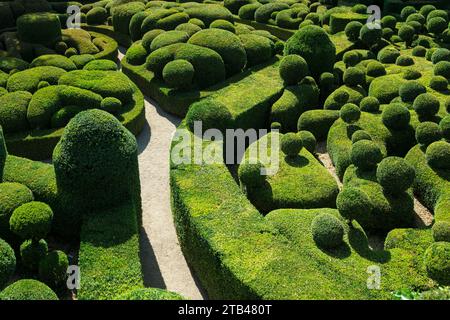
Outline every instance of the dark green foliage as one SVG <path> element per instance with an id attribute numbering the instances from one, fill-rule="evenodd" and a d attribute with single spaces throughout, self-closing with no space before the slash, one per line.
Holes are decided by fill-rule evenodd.
<path id="1" fill-rule="evenodd" d="M 412 14 L 417 13 L 417 10 L 412 6 L 406 6 L 401 10 L 401 14 L 400 15 L 402 20 L 404 21 Z"/>
<path id="2" fill-rule="evenodd" d="M 142 24 L 145 19 L 149 14 L 147 11 L 144 11 L 134 14 L 130 21 L 129 27 L 129 31 L 130 35 L 132 41 L 136 41 L 142 38 L 143 34 L 142 27 L 141 29 Z"/>
<path id="3" fill-rule="evenodd" d="M 285 9 L 280 11 L 276 14 L 275 21 L 276 25 L 282 28 L 291 29 L 298 29 L 299 24 L 302 22 L 302 19 L 299 15 L 299 10 L 290 8 L 292 9 Z"/>
<path id="4" fill-rule="evenodd" d="M 359 68 L 353 67 L 349 67 L 344 73 L 343 80 L 345 85 L 349 86 L 350 87 L 354 87 L 360 85 L 364 85 L 365 83 L 365 75 L 364 71 Z"/>
<path id="5" fill-rule="evenodd" d="M 142 65 L 146 60 L 148 53 L 146 49 L 142 45 L 141 41 L 136 41 L 129 47 L 126 53 L 126 58 L 129 63 L 133 65 Z"/>
<path id="6" fill-rule="evenodd" d="M 28 279 L 23 279 L 17 281 L 10 285 L 1 292 L 0 293 L 0 300 L 58 300 L 57 295 L 46 285 L 36 280 Z"/>
<path id="7" fill-rule="evenodd" d="M 370 134 L 363 130 L 357 130 L 352 134 L 351 139 L 352 143 L 355 143 L 362 140 L 372 140 Z"/>
<path id="8" fill-rule="evenodd" d="M 375 28 L 371 29 L 367 25 L 363 25 L 363 26 L 360 31 L 360 37 L 361 41 L 369 47 L 371 47 L 376 44 L 381 40 L 382 34 L 382 30 L 380 29 Z"/>
<path id="9" fill-rule="evenodd" d="M 358 168 L 364 171 L 370 170 L 376 167 L 376 166 L 383 158 L 382 152 L 378 146 L 369 140 L 361 140 L 356 142 L 352 145 L 351 152 L 351 162 Z"/>
<path id="10" fill-rule="evenodd" d="M 139 289 L 135 289 L 120 295 L 116 298 L 119 300 L 185 300 L 182 296 L 176 293 L 156 288 L 141 288 Z"/>
<path id="11" fill-rule="evenodd" d="M 304 130 L 311 131 L 318 141 L 322 141 L 326 139 L 328 131 L 332 125 L 339 117 L 339 111 L 335 110 L 310 110 L 301 114 L 297 126 L 299 131 Z"/>
<path id="12" fill-rule="evenodd" d="M 434 75 L 438 76 L 442 76 L 446 78 L 448 80 L 450 80 L 450 62 L 448 61 L 441 61 L 436 64 L 434 68 Z"/>
<path id="13" fill-rule="evenodd" d="M 360 109 L 357 105 L 350 103 L 346 103 L 340 110 L 340 116 L 342 120 L 348 124 L 351 124 L 358 121 L 360 117 L 361 113 Z"/>
<path id="14" fill-rule="evenodd" d="M 30 127 L 27 120 L 27 108 L 30 101 L 32 97 L 31 93 L 24 91 L 17 91 L 15 92 L 7 93 L 1 96 L 0 97 L 0 125 L 3 129 L 5 133 L 17 132 L 24 131 Z"/>
<path id="15" fill-rule="evenodd" d="M 384 159 L 380 162 L 377 168 L 376 174 L 377 180 L 383 188 L 387 193 L 395 194 L 399 194 L 409 189 L 414 181 L 415 176 L 415 172 L 414 168 L 407 163 L 403 158 L 391 156 Z"/>
<path id="16" fill-rule="evenodd" d="M 186 32 L 182 31 L 171 30 L 173 31 L 168 31 L 161 34 L 155 37 L 150 46 L 150 51 L 154 51 L 165 46 L 166 46 L 177 43 L 184 43 L 188 41 L 189 37 L 189 36 Z"/>
<path id="17" fill-rule="evenodd" d="M 372 77 L 379 77 L 387 74 L 385 67 L 379 62 L 375 61 L 372 62 L 370 62 L 367 66 L 367 76 Z"/>
<path id="18" fill-rule="evenodd" d="M 48 205 L 42 202 L 33 201 L 26 203 L 15 209 L 10 218 L 10 230 L 23 239 L 31 239 L 38 240 L 44 238 L 50 231 L 53 218 L 53 211 Z"/>
<path id="19" fill-rule="evenodd" d="M 389 40 L 395 35 L 394 31 L 390 28 L 383 28 L 382 31 L 382 38 L 388 40 Z"/>
<path id="20" fill-rule="evenodd" d="M 429 277 L 435 280 L 442 285 L 450 285 L 450 242 L 436 242 L 431 245 L 425 252 L 424 257 L 424 264 Z"/>
<path id="21" fill-rule="evenodd" d="M 390 15 L 385 15 L 381 20 L 381 24 L 383 28 L 389 28 L 393 30 L 396 29 L 397 20 L 394 16 Z"/>
<path id="22" fill-rule="evenodd" d="M 252 20 L 254 19 L 256 10 L 260 7 L 262 6 L 262 4 L 258 2 L 253 2 L 255 3 L 248 4 L 241 7 L 238 12 L 238 15 L 241 19 Z"/>
<path id="23" fill-rule="evenodd" d="M 431 19 L 427 22 L 427 28 L 429 32 L 435 34 L 435 35 L 439 35 L 442 33 L 447 29 L 448 23 L 446 20 L 440 17 L 436 17 Z"/>
<path id="24" fill-rule="evenodd" d="M 438 99 L 433 95 L 429 93 L 423 93 L 418 96 L 415 99 L 413 104 L 413 108 L 420 118 L 431 118 L 439 111 L 440 103 Z"/>
<path id="25" fill-rule="evenodd" d="M 162 73 L 164 81 L 171 87 L 176 88 L 184 88 L 189 87 L 192 83 L 194 76 L 195 72 L 194 68 L 191 63 L 186 60 L 179 59 L 170 62 L 165 66 Z"/>
<path id="26" fill-rule="evenodd" d="M 32 43 L 37 43 L 45 45 L 52 45 L 61 39 L 61 26 L 60 21 L 57 15 L 50 13 L 32 13 L 20 16 L 17 20 L 18 37 L 22 41 Z"/>
<path id="27" fill-rule="evenodd" d="M 429 145 L 426 150 L 426 158 L 428 163 L 430 167 L 437 169 L 450 169 L 450 143 L 443 141 L 436 141 Z"/>
<path id="28" fill-rule="evenodd" d="M 61 251 L 57 250 L 49 253 L 39 262 L 39 279 L 45 283 L 52 288 L 56 289 L 60 288 L 65 284 L 66 276 L 67 269 L 69 265 L 67 255 Z"/>
<path id="29" fill-rule="evenodd" d="M 201 121 L 202 133 L 209 129 L 217 129 L 224 133 L 226 128 L 231 128 L 233 120 L 233 118 L 230 112 L 226 106 L 214 99 L 204 99 L 200 101 L 195 103 L 190 107 L 188 112 L 186 116 L 186 121 L 187 125 L 192 132 L 194 132 L 194 128 L 195 122 Z"/>
<path id="30" fill-rule="evenodd" d="M 404 24 L 399 30 L 398 35 L 402 40 L 406 42 L 407 45 L 410 45 L 414 38 L 416 34 L 416 29 L 410 25 L 406 24 Z"/>
<path id="31" fill-rule="evenodd" d="M 450 242 L 450 223 L 447 221 L 436 221 L 433 226 L 432 228 L 433 236 L 434 241 L 439 242 L 439 241 L 443 241 Z"/>
<path id="32" fill-rule="evenodd" d="M 306 26 L 298 31 L 286 42 L 284 51 L 285 55 L 296 54 L 302 56 L 307 62 L 311 73 L 314 78 L 319 79 L 320 75 L 325 72 L 332 72 L 336 57 L 336 48 L 325 31 L 321 28 L 317 26 Z"/>
<path id="33" fill-rule="evenodd" d="M 65 70 L 68 71 L 76 70 L 77 68 L 75 64 L 68 58 L 61 55 L 52 54 L 50 55 L 44 55 L 37 57 L 39 58 L 34 59 L 30 65 L 30 67 L 48 66 L 52 66 L 60 68 Z"/>
<path id="34" fill-rule="evenodd" d="M 361 22 L 356 21 L 352 21 L 347 24 L 345 28 L 345 33 L 347 37 L 350 41 L 355 42 L 359 39 L 360 32 L 363 25 Z"/>
<path id="35" fill-rule="evenodd" d="M 239 179 L 243 185 L 250 187 L 257 187 L 262 185 L 266 181 L 266 176 L 261 173 L 264 167 L 259 161 L 255 163 L 246 162 L 241 164 L 238 171 Z"/>
<path id="36" fill-rule="evenodd" d="M 41 239 L 42 240 L 27 240 L 22 243 L 20 247 L 20 253 L 22 264 L 27 268 L 32 271 L 37 271 L 39 264 L 40 260 L 46 256 L 48 251 L 48 246 L 45 240 Z"/>
<path id="37" fill-rule="evenodd" d="M 70 105 L 61 108 L 52 115 L 50 122 L 52 128 L 61 128 L 65 127 L 72 118 L 80 112 L 89 109 L 85 106 L 75 105 Z"/>
<path id="38" fill-rule="evenodd" d="M 183 12 L 178 12 L 169 15 L 160 19 L 156 22 L 155 27 L 158 29 L 168 30 L 172 30 L 176 28 L 179 25 L 183 23 L 187 23 L 189 20 L 189 16 L 187 13 Z"/>
<path id="39" fill-rule="evenodd" d="M 285 3 L 277 2 L 271 2 L 273 3 L 268 3 L 264 4 L 260 7 L 257 8 L 254 15 L 254 19 L 258 22 L 262 23 L 266 23 L 271 19 L 272 15 L 274 12 L 278 12 L 282 10 L 289 9 L 289 5 Z"/>
<path id="40" fill-rule="evenodd" d="M 108 16 L 108 13 L 106 9 L 102 7 L 93 7 L 86 15 L 86 20 L 89 25 L 99 25 L 104 24 Z"/>
<path id="41" fill-rule="evenodd" d="M 272 58 L 275 53 L 274 46 L 273 42 L 269 39 L 265 37 L 255 34 L 240 34 L 239 37 L 244 47 L 247 57 L 247 63 L 246 67 L 251 67 L 265 62 Z"/>
<path id="42" fill-rule="evenodd" d="M 114 7 L 111 11 L 112 17 L 112 23 L 114 31 L 129 35 L 129 28 L 130 22 L 133 16 L 137 13 L 144 11 L 145 5 L 140 2 L 133 2 L 125 4 Z"/>
<path id="43" fill-rule="evenodd" d="M 236 32 L 234 24 L 229 21 L 221 19 L 219 19 L 214 21 L 210 24 L 210 28 L 214 28 L 221 29 L 234 33 Z"/>
<path id="44" fill-rule="evenodd" d="M 415 136 L 418 144 L 425 148 L 432 143 L 441 139 L 442 137 L 441 131 L 439 125 L 433 122 L 427 121 L 425 122 L 421 122 L 417 127 L 415 132 Z"/>
<path id="45" fill-rule="evenodd" d="M 405 72 L 404 70 L 403 78 L 406 80 L 415 80 L 421 78 L 422 76 L 421 72 L 414 68 L 406 68 Z"/>
<path id="46" fill-rule="evenodd" d="M 7 284 L 9 280 L 13 275 L 15 271 L 16 265 L 16 260 L 15 255 L 13 249 L 9 245 L 9 244 L 0 238 L 0 290 Z M 1 292 L 0 295 L 1 298 Z"/>
<path id="47" fill-rule="evenodd" d="M 142 46 L 148 51 L 146 52 L 151 52 L 151 47 L 150 47 L 153 40 L 158 36 L 164 33 L 165 33 L 165 31 L 161 29 L 153 29 L 155 30 L 151 30 L 145 33 L 142 39 Z M 185 30 L 181 30 L 179 31 L 183 31 Z"/>
<path id="48" fill-rule="evenodd" d="M 302 130 L 297 133 L 299 135 L 302 142 L 302 146 L 306 149 L 311 153 L 314 154 L 316 146 L 316 138 L 310 131 Z"/>
<path id="49" fill-rule="evenodd" d="M 299 153 L 303 146 L 301 137 L 296 133 L 289 132 L 291 133 L 289 133 L 284 134 L 281 138 L 281 149 L 286 156 L 292 157 L 296 157 Z"/>
<path id="50" fill-rule="evenodd" d="M 384 125 L 388 128 L 396 130 L 400 130 L 404 129 L 408 127 L 411 116 L 409 111 L 406 107 L 401 104 L 397 103 L 393 103 L 384 107 L 382 114 L 382 121 Z"/>
<path id="51" fill-rule="evenodd" d="M 227 76 L 230 76 L 239 72 L 245 67 L 247 60 L 245 49 L 239 37 L 228 31 L 219 29 L 206 29 L 196 33 L 189 39 L 188 43 L 208 48 L 217 52 L 222 58 L 224 62 Z"/>
<path id="52" fill-rule="evenodd" d="M 358 64 L 361 60 L 361 56 L 358 51 L 353 50 L 345 53 L 343 57 L 343 61 L 347 67 L 349 66 L 353 67 Z"/>
<path id="53" fill-rule="evenodd" d="M 440 121 L 439 126 L 443 137 L 448 141 L 450 141 L 450 115 L 447 115 Z"/>
<path id="54" fill-rule="evenodd" d="M 420 95 L 426 93 L 426 88 L 422 84 L 417 81 L 409 81 L 400 86 L 399 90 L 399 94 L 403 102 L 412 102 Z"/>
<path id="55" fill-rule="evenodd" d="M 445 48 L 439 48 L 435 50 L 431 56 L 431 60 L 433 64 L 435 64 L 441 61 L 450 61 L 450 50 Z"/>
<path id="56" fill-rule="evenodd" d="M 222 19 L 230 21 L 233 21 L 233 17 L 231 12 L 223 6 L 216 4 L 205 4 L 200 6 L 194 6 L 186 9 L 185 11 L 191 19 L 198 19 L 202 21 L 207 27 L 214 21 L 218 19 Z"/>
<path id="57" fill-rule="evenodd" d="M 361 111 L 370 112 L 370 113 L 374 113 L 378 112 L 380 107 L 380 103 L 378 99 L 374 97 L 370 96 L 363 98 L 360 103 L 360 107 Z"/>
<path id="58" fill-rule="evenodd" d="M 122 102 L 118 99 L 113 97 L 107 97 L 102 100 L 100 105 L 101 109 L 113 114 L 121 113 L 120 112 L 123 106 Z"/>
<path id="59" fill-rule="evenodd" d="M 401 66 L 410 66 L 414 64 L 414 59 L 413 61 L 412 57 L 406 56 L 399 56 L 396 60 L 396 65 Z"/>
<path id="60" fill-rule="evenodd" d="M 377 56 L 377 59 L 382 63 L 388 64 L 389 63 L 391 64 L 396 62 L 396 59 L 400 56 L 400 52 L 396 49 L 391 47 L 386 47 L 379 52 Z"/>
<path id="61" fill-rule="evenodd" d="M 238 14 L 239 11 L 242 6 L 252 3 L 252 1 L 250 0 L 225 0 L 224 3 L 224 7 L 234 14 Z"/>
<path id="62" fill-rule="evenodd" d="M 104 59 L 97 59 L 99 60 L 94 60 L 87 63 L 83 68 L 85 70 L 92 70 L 113 71 L 117 71 L 118 67 L 116 63 L 116 62 L 110 60 Z"/>
<path id="63" fill-rule="evenodd" d="M 419 46 L 415 46 L 412 50 L 412 55 L 418 57 L 425 57 L 426 53 L 427 53 L 427 49 L 425 47 L 418 45 Z"/>
<path id="64" fill-rule="evenodd" d="M 418 13 L 414 13 L 407 17 L 406 22 L 416 21 L 423 25 L 426 23 L 426 19 L 422 14 Z"/>
<path id="65" fill-rule="evenodd" d="M 311 224 L 311 230 L 314 240 L 319 247 L 327 249 L 335 248 L 339 246 L 343 243 L 344 227 L 341 221 L 333 215 L 327 213 L 323 213 L 314 218 Z"/>
<path id="66" fill-rule="evenodd" d="M 336 205 L 339 212 L 341 216 L 349 220 L 358 220 L 358 217 L 368 214 L 373 210 L 373 206 L 367 194 L 363 191 L 357 188 L 351 187 L 345 187 L 338 195 L 336 201 Z"/>
<path id="67" fill-rule="evenodd" d="M 285 56 L 282 60 L 279 67 L 280 75 L 286 85 L 292 85 L 296 84 L 305 77 L 309 73 L 307 61 L 302 57 L 296 54 L 291 54 Z"/>

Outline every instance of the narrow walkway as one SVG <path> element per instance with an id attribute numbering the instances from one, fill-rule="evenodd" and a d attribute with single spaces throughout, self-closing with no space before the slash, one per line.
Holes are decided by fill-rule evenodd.
<path id="1" fill-rule="evenodd" d="M 192 273 L 187 264 L 180 247 L 173 221 L 170 202 L 169 169 L 169 155 L 172 136 L 181 120 L 167 113 L 160 108 L 149 98 L 145 96 L 145 104 L 147 125 L 137 139 L 139 147 L 139 165 L 141 185 L 142 207 L 143 208 L 141 238 L 141 257 L 143 267 L 145 286 L 161 288 L 176 292 L 189 299 L 203 299 L 204 296 Z M 124 49 L 119 54 L 119 60 L 123 58 Z"/>

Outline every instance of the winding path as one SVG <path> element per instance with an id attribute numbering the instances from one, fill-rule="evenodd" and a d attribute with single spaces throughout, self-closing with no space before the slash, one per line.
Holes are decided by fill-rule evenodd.
<path id="1" fill-rule="evenodd" d="M 145 97 L 146 126 L 137 139 L 139 147 L 139 164 L 141 187 L 142 205 L 141 256 L 145 286 L 161 288 L 176 292 L 189 299 L 203 299 L 205 296 L 193 275 L 184 257 L 179 244 L 173 220 L 170 203 L 169 170 L 169 155 L 171 139 L 181 119 L 167 113 L 160 108 L 149 98 Z M 123 58 L 125 49 L 121 48 L 119 55 L 119 61 Z"/>

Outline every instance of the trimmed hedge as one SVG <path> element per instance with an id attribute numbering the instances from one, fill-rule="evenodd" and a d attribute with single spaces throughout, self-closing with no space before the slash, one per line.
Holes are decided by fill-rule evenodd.
<path id="1" fill-rule="evenodd" d="M 27 14 L 20 16 L 17 20 L 17 24 L 18 36 L 21 41 L 32 43 L 37 43 L 45 45 L 51 45 L 56 43 L 61 37 L 61 26 L 60 21 L 57 15 L 50 13 L 42 13 L 33 13 Z"/>
<path id="2" fill-rule="evenodd" d="M 14 251 L 7 242 L 0 238 L 0 289 L 3 289 L 13 275 L 15 271 L 16 265 L 16 260 L 15 256 Z M 1 297 L 1 292 L 0 295 Z"/>
<path id="3" fill-rule="evenodd" d="M 0 293 L 0 300 L 58 300 L 57 295 L 46 285 L 36 280 L 28 279 L 23 279 L 17 281 L 10 285 L 1 292 Z"/>

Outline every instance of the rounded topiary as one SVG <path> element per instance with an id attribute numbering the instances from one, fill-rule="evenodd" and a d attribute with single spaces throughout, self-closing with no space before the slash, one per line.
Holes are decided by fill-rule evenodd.
<path id="1" fill-rule="evenodd" d="M 65 283 L 67 275 L 67 269 L 69 265 L 68 259 L 66 254 L 61 251 L 57 250 L 49 253 L 39 262 L 39 276 L 40 280 L 47 284 L 52 288 L 58 288 Z"/>
<path id="2" fill-rule="evenodd" d="M 446 20 L 440 17 L 436 17 L 431 19 L 427 22 L 427 30 L 431 33 L 439 35 L 447 29 L 448 23 Z"/>
<path id="3" fill-rule="evenodd" d="M 108 17 L 108 13 L 106 9 L 102 7 L 93 7 L 86 15 L 86 22 L 91 25 L 96 25 L 103 24 L 106 20 Z"/>
<path id="4" fill-rule="evenodd" d="M 101 102 L 101 108 L 106 111 L 110 113 L 115 114 L 120 112 L 122 108 L 122 103 L 119 99 L 112 97 L 106 97 L 108 98 L 104 98 Z"/>
<path id="5" fill-rule="evenodd" d="M 430 81 L 429 87 L 430 86 L 433 90 L 440 91 L 446 91 L 448 88 L 448 80 L 445 78 L 441 76 L 433 76 Z"/>
<path id="6" fill-rule="evenodd" d="M 383 28 L 382 31 L 382 38 L 388 40 L 390 40 L 395 34 L 393 29 L 389 28 Z"/>
<path id="7" fill-rule="evenodd" d="M 29 13 L 20 16 L 16 21 L 17 27 L 17 34 L 19 39 L 24 42 L 33 43 L 37 43 L 45 45 L 54 45 L 57 41 L 61 39 L 61 24 L 57 14 L 49 13 Z"/>
<path id="8" fill-rule="evenodd" d="M 20 252 L 22 263 L 24 266 L 30 270 L 37 270 L 39 265 L 39 261 L 46 256 L 48 251 L 48 247 L 47 243 L 44 239 L 38 240 L 40 241 L 34 240 L 27 240 L 22 243 L 20 247 Z"/>
<path id="9" fill-rule="evenodd" d="M 324 89 L 331 89 L 335 84 L 335 79 L 336 81 L 334 74 L 333 74 L 329 72 L 324 72 L 320 77 L 319 83 L 321 88 Z"/>
<path id="10" fill-rule="evenodd" d="M 438 99 L 433 95 L 429 93 L 423 93 L 418 96 L 414 99 L 413 107 L 415 111 L 418 115 L 419 117 L 428 118 L 432 117 L 433 116 L 438 112 L 440 107 L 440 103 Z"/>
<path id="11" fill-rule="evenodd" d="M 445 141 L 437 141 L 432 143 L 427 147 L 426 152 L 426 158 L 428 163 L 432 168 L 441 169 L 450 169 L 450 143 Z"/>
<path id="12" fill-rule="evenodd" d="M 294 157 L 298 155 L 303 146 L 301 136 L 296 133 L 291 132 L 283 135 L 281 139 L 281 149 L 283 153 L 290 157 Z"/>
<path id="13" fill-rule="evenodd" d="M 319 247 L 327 249 L 335 248 L 339 246 L 343 243 L 344 227 L 342 223 L 338 218 L 333 215 L 326 213 L 322 213 L 314 218 L 311 224 L 311 230 L 313 238 L 315 242 Z"/>
<path id="14" fill-rule="evenodd" d="M 372 139 L 369 133 L 363 130 L 357 130 L 352 134 L 351 139 L 352 143 L 355 143 L 362 140 L 372 140 Z"/>
<path id="15" fill-rule="evenodd" d="M 351 50 L 353 51 L 349 51 L 344 54 L 343 59 L 342 61 L 344 62 L 346 66 L 354 66 L 358 64 L 361 60 L 361 56 L 357 51 Z"/>
<path id="16" fill-rule="evenodd" d="M 391 47 L 388 47 L 381 50 L 380 50 L 377 56 L 377 61 L 378 59 L 381 63 L 390 64 L 395 63 L 397 58 L 400 56 L 400 52 L 396 49 Z"/>
<path id="17" fill-rule="evenodd" d="M 248 33 L 246 34 L 240 34 L 239 37 L 244 46 L 246 52 L 247 58 L 247 67 L 251 67 L 265 62 L 271 59 L 278 49 L 276 49 L 272 41 L 268 38 L 257 34 Z"/>
<path id="18" fill-rule="evenodd" d="M 14 251 L 5 241 L 0 238 L 0 290 L 7 284 L 9 280 L 13 275 L 15 271 L 16 265 L 16 260 L 15 256 Z"/>
<path id="19" fill-rule="evenodd" d="M 67 57 L 71 57 L 78 54 L 78 52 L 75 48 L 71 47 L 72 48 L 68 48 L 65 52 L 64 55 Z"/>
<path id="20" fill-rule="evenodd" d="M 314 78 L 318 79 L 323 72 L 332 72 L 334 64 L 336 60 L 336 48 L 329 36 L 320 26 L 305 26 L 298 31 L 286 42 L 284 51 L 285 55 L 296 54 L 304 58 L 307 62 L 311 73 Z"/>
<path id="21" fill-rule="evenodd" d="M 58 300 L 57 295 L 46 285 L 36 280 L 28 279 L 23 279 L 17 281 L 10 285 L 1 292 L 0 293 L 0 300 Z"/>
<path id="22" fill-rule="evenodd" d="M 383 76 L 387 74 L 385 67 L 379 62 L 375 61 L 371 62 L 367 65 L 367 75 L 371 77 L 378 77 Z"/>
<path id="23" fill-rule="evenodd" d="M 448 80 L 450 80 L 450 62 L 448 61 L 439 61 L 434 67 L 434 75 L 437 76 L 442 76 L 446 78 Z"/>
<path id="24" fill-rule="evenodd" d="M 281 77 L 286 85 L 292 85 L 296 84 L 301 81 L 304 77 L 308 75 L 309 71 L 307 62 L 304 58 L 300 56 L 295 54 L 291 54 L 284 57 L 281 62 L 279 68 L 279 72 Z"/>
<path id="25" fill-rule="evenodd" d="M 55 44 L 55 51 L 59 54 L 63 55 L 68 48 L 68 46 L 66 42 L 60 41 Z"/>
<path id="26" fill-rule="evenodd" d="M 164 68 L 162 73 L 164 81 L 171 87 L 176 88 L 184 88 L 188 87 L 192 84 L 195 73 L 194 67 L 189 61 L 181 59 L 177 59 L 170 62 L 166 64 Z"/>
<path id="27" fill-rule="evenodd" d="M 408 56 L 399 56 L 396 60 L 396 65 L 403 66 L 410 66 L 414 64 L 414 60 L 410 57 Z"/>
<path id="28" fill-rule="evenodd" d="M 398 194 L 407 190 L 411 186 L 414 181 L 415 175 L 415 171 L 413 167 L 407 163 L 404 159 L 399 157 L 391 156 L 383 159 L 379 164 L 377 168 L 376 175 L 378 181 L 385 191 L 392 194 Z"/>
<path id="29" fill-rule="evenodd" d="M 417 81 L 408 81 L 400 86 L 399 90 L 399 94 L 403 102 L 412 102 L 421 94 L 426 93 L 426 88 L 421 84 Z"/>
<path id="30" fill-rule="evenodd" d="M 145 33 L 143 37 L 142 38 L 142 45 L 146 50 L 147 52 L 151 52 L 151 44 L 154 39 L 158 36 L 166 32 L 165 30 L 159 29 L 154 29 Z"/>
<path id="31" fill-rule="evenodd" d="M 398 36 L 409 45 L 413 40 L 416 34 L 416 32 L 415 28 L 410 25 L 406 24 L 405 24 L 399 29 Z"/>
<path id="32" fill-rule="evenodd" d="M 302 130 L 298 132 L 298 134 L 302 142 L 302 146 L 311 153 L 314 153 L 316 146 L 317 142 L 315 137 L 310 131 Z"/>
<path id="33" fill-rule="evenodd" d="M 229 21 L 222 19 L 217 19 L 210 24 L 210 28 L 216 28 L 226 30 L 235 33 L 235 28 L 234 24 Z"/>
<path id="34" fill-rule="evenodd" d="M 450 141 L 450 115 L 447 115 L 440 121 L 439 126 L 443 137 L 448 141 Z"/>
<path id="35" fill-rule="evenodd" d="M 24 185 L 17 183 L 5 182 L 0 184 L 0 236 L 3 237 L 10 234 L 9 223 L 10 218 L 14 210 L 24 204 L 33 201 L 34 199 L 33 195 L 30 189 Z M 1 142 L 1 130 L 0 132 L 0 144 Z"/>
<path id="36" fill-rule="evenodd" d="M 420 13 L 423 17 L 427 18 L 430 13 L 436 10 L 436 8 L 435 6 L 430 4 L 426 4 L 421 7 L 419 11 Z"/>
<path id="37" fill-rule="evenodd" d="M 364 171 L 372 170 L 383 158 L 382 153 L 380 149 L 376 144 L 369 140 L 362 140 L 355 142 L 352 146 L 350 157 L 353 164 L 358 168 Z"/>
<path id="38" fill-rule="evenodd" d="M 424 261 L 425 267 L 429 277 L 436 281 L 442 285 L 450 285 L 450 242 L 435 242 L 429 246 L 425 252 L 424 257 Z"/>
<path id="39" fill-rule="evenodd" d="M 422 75 L 421 72 L 414 68 L 408 68 L 404 71 L 403 76 L 403 78 L 406 80 L 416 80 L 423 76 Z"/>
<path id="40" fill-rule="evenodd" d="M 336 199 L 336 205 L 339 212 L 341 216 L 351 221 L 351 220 L 358 219 L 358 217 L 365 215 L 373 210 L 373 205 L 369 197 L 365 192 L 358 188 L 350 187 L 345 187 L 343 191 L 339 193 Z"/>
<path id="41" fill-rule="evenodd" d="M 443 241 L 450 242 L 450 223 L 447 221 L 436 221 L 433 226 L 432 228 L 433 238 L 435 242 Z"/>
<path id="42" fill-rule="evenodd" d="M 433 64 L 435 64 L 441 61 L 450 61 L 450 50 L 445 48 L 439 48 L 435 50 L 431 56 L 431 60 Z"/>
<path id="43" fill-rule="evenodd" d="M 426 53 L 427 53 L 427 49 L 425 47 L 418 45 L 412 49 L 412 55 L 418 57 L 425 57 Z"/>
<path id="44" fill-rule="evenodd" d="M 334 95 L 334 100 L 340 104 L 344 104 L 348 101 L 350 96 L 349 93 L 343 90 L 339 90 L 341 91 L 337 91 Z"/>
<path id="45" fill-rule="evenodd" d="M 426 17 L 419 13 L 414 13 L 407 17 L 406 22 L 416 21 L 423 25 L 426 23 Z"/>
<path id="46" fill-rule="evenodd" d="M 365 84 L 365 75 L 364 71 L 358 68 L 354 67 L 349 67 L 344 73 L 343 80 L 345 85 L 352 87 Z"/>
<path id="47" fill-rule="evenodd" d="M 347 37 L 350 41 L 355 42 L 359 39 L 360 32 L 363 26 L 363 25 L 361 22 L 357 21 L 352 21 L 348 23 L 345 28 L 345 33 Z"/>
<path id="48" fill-rule="evenodd" d="M 369 96 L 364 98 L 363 98 L 360 103 L 360 110 L 366 112 L 374 113 L 378 112 L 380 107 L 380 103 L 378 99 L 375 97 Z"/>
<path id="49" fill-rule="evenodd" d="M 261 186 L 264 184 L 266 176 L 262 174 L 264 167 L 261 162 L 257 161 L 256 163 L 251 163 L 245 162 L 240 165 L 238 171 L 238 175 L 240 180 L 245 186 L 254 187 Z"/>
<path id="50" fill-rule="evenodd" d="M 34 239 L 38 240 L 43 238 L 50 232 L 53 215 L 52 210 L 46 203 L 34 201 L 26 203 L 15 209 L 10 219 L 10 227 L 13 232 L 24 239 Z"/>
<path id="51" fill-rule="evenodd" d="M 350 103 L 346 103 L 340 110 L 340 116 L 342 120 L 348 124 L 351 124 L 358 121 L 360 117 L 361 113 L 360 109 L 357 105 Z"/>
<path id="52" fill-rule="evenodd" d="M 412 14 L 417 13 L 417 11 L 415 7 L 411 6 L 405 6 L 401 11 L 400 16 L 403 21 L 407 21 L 405 20 Z"/>
<path id="53" fill-rule="evenodd" d="M 388 16 L 384 16 L 381 20 L 381 24 L 383 28 L 387 28 L 394 29 L 396 28 L 397 20 L 394 16 L 390 15 L 386 15 Z"/>
<path id="54" fill-rule="evenodd" d="M 384 107 L 382 114 L 382 121 L 384 125 L 388 128 L 396 130 L 401 130 L 406 128 L 409 124 L 411 115 L 409 111 L 406 107 L 401 104 L 397 103 L 393 103 Z"/>
<path id="55" fill-rule="evenodd" d="M 195 124 L 201 122 L 202 133 L 209 129 L 217 129 L 224 133 L 227 128 L 231 128 L 233 123 L 233 117 L 227 107 L 223 104 L 213 99 L 204 99 L 200 101 L 193 104 L 189 109 L 186 116 L 186 123 L 193 133 L 195 129 Z"/>
<path id="56" fill-rule="evenodd" d="M 382 36 L 382 30 L 377 28 L 369 28 L 367 24 L 364 24 L 360 31 L 360 38 L 363 43 L 370 47 L 371 47 L 376 44 L 381 40 Z"/>
<path id="57" fill-rule="evenodd" d="M 417 141 L 420 146 L 426 147 L 432 143 L 441 139 L 442 138 L 441 131 L 438 124 L 431 122 L 427 121 L 429 122 L 423 122 L 418 125 L 415 132 L 416 141 Z"/>

